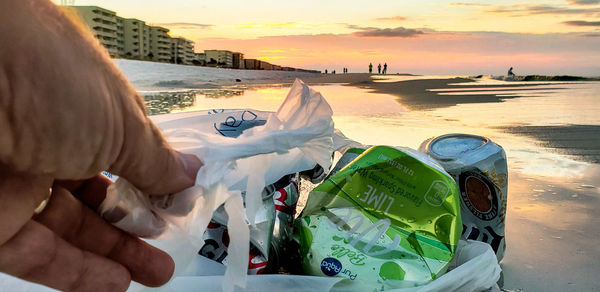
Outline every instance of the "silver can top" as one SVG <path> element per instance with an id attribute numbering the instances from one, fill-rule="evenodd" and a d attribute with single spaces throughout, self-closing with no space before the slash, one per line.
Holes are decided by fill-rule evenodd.
<path id="1" fill-rule="evenodd" d="M 454 159 L 464 154 L 478 149 L 489 143 L 489 139 L 480 136 L 465 134 L 446 134 L 438 137 L 430 141 L 427 147 L 429 154 L 435 158 L 441 160 L 449 160 Z"/>

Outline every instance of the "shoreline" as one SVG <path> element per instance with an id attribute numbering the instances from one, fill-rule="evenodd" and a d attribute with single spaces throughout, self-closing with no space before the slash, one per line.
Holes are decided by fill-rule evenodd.
<path id="1" fill-rule="evenodd" d="M 565 88 L 547 87 L 567 83 L 555 81 L 525 83 L 485 85 L 477 84 L 478 78 L 456 77 L 425 79 L 418 75 L 404 74 L 383 75 L 364 73 L 349 73 L 347 74 L 316 74 L 284 78 L 262 79 L 238 79 L 222 80 L 215 82 L 202 82 L 195 84 L 187 84 L 183 82 L 178 84 L 174 81 L 163 82 L 164 86 L 154 86 L 153 90 L 140 91 L 146 95 L 150 95 L 178 91 L 188 92 L 215 89 L 248 88 L 281 86 L 290 86 L 297 77 L 308 85 L 320 85 L 335 84 L 356 87 L 369 90 L 374 93 L 394 95 L 402 105 L 412 110 L 428 110 L 468 103 L 481 103 L 500 102 L 509 99 L 527 96 L 529 91 L 537 91 L 544 90 L 549 91 L 560 90 Z M 385 81 L 387 77 L 405 77 L 407 80 Z M 467 94 L 455 94 L 458 90 Z M 488 89 L 502 88 L 492 92 Z M 168 85 L 179 85 L 173 87 Z M 476 92 L 480 94 L 472 94 Z"/>
<path id="2" fill-rule="evenodd" d="M 405 74 L 383 75 L 363 73 L 349 73 L 347 74 L 316 74 L 300 79 L 310 85 L 336 85 L 356 87 L 367 90 L 372 93 L 379 93 L 394 96 L 397 102 L 411 111 L 429 111 L 441 108 L 446 108 L 462 104 L 483 103 L 501 103 L 508 99 L 525 98 L 537 91 L 557 91 L 569 89 L 558 85 L 574 84 L 580 82 L 540 82 L 508 84 L 504 83 L 494 84 L 478 84 L 476 78 L 455 77 L 447 78 L 425 79 L 421 76 Z M 581 161 L 596 163 L 600 163 L 600 139 L 594 139 L 595 135 L 600 135 L 600 126 L 588 125 L 570 125 L 540 126 L 514 123 L 495 129 L 512 134 L 536 140 L 538 145 L 575 158 Z M 184 108 L 192 103 L 192 95 L 201 94 L 209 98 L 227 98 L 244 94 L 245 90 L 268 87 L 289 87 L 296 78 L 281 78 L 279 79 L 260 79 L 206 83 L 202 88 L 186 89 L 179 88 L 174 92 L 172 87 L 159 91 L 151 91 L 145 92 L 144 97 L 148 103 L 159 102 L 175 103 L 174 108 Z M 406 77 L 408 80 L 389 81 L 381 82 L 376 79 L 383 80 L 390 77 Z M 171 111 L 150 111 L 149 114 L 163 114 Z M 569 135 L 570 139 L 564 139 L 565 135 Z"/>

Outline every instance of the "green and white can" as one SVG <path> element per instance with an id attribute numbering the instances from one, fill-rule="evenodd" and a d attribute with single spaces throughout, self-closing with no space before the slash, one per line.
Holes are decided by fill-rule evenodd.
<path id="1" fill-rule="evenodd" d="M 444 274 L 453 256 L 462 230 L 459 192 L 455 181 L 436 162 L 425 155 L 411 149 L 374 146 L 366 150 L 357 148 L 348 150 L 347 154 L 357 156 L 310 193 L 305 209 L 296 221 L 295 235 L 300 244 L 301 265 L 304 273 L 311 275 L 344 277 L 378 290 L 423 284 Z"/>

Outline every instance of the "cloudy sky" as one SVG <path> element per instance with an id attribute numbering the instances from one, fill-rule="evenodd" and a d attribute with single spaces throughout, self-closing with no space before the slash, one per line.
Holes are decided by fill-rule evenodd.
<path id="1" fill-rule="evenodd" d="M 121 16 L 141 19 L 148 23 L 168 27 L 172 36 L 182 36 L 195 41 L 197 51 L 208 49 L 226 49 L 243 52 L 249 58 L 260 58 L 280 65 L 341 71 L 341 67 L 349 67 L 351 72 L 365 71 L 369 63 L 377 64 L 387 62 L 391 72 L 430 74 L 504 74 L 511 65 L 517 74 L 572 74 L 600 76 L 600 0 L 492 1 L 376 0 L 305 0 L 301 1 L 281 0 L 205 0 L 201 1 L 187 0 L 101 0 L 75 0 L 75 5 L 97 5 L 114 11 Z"/>

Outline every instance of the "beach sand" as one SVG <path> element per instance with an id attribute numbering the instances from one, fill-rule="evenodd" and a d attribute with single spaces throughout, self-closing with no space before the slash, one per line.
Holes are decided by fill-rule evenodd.
<path id="1" fill-rule="evenodd" d="M 541 146 L 555 149 L 562 154 L 571 156 L 576 159 L 593 163 L 600 164 L 600 125 L 564 125 L 562 126 L 519 126 L 507 127 L 505 130 L 512 133 L 529 137 L 538 141 Z"/>

